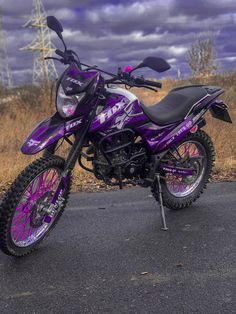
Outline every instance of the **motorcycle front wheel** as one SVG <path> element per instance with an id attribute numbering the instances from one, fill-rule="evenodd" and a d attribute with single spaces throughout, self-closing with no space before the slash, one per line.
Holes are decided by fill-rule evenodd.
<path id="1" fill-rule="evenodd" d="M 71 178 L 68 185 L 64 188 L 62 197 L 63 201 L 50 219 L 48 219 L 48 214 L 47 210 L 49 206 L 60 181 L 64 166 L 64 159 L 58 156 L 51 156 L 38 159 L 28 166 L 16 179 L 4 197 L 0 207 L 0 248 L 5 254 L 19 257 L 27 255 L 35 249 L 49 233 L 56 224 L 61 216 L 69 198 Z"/>

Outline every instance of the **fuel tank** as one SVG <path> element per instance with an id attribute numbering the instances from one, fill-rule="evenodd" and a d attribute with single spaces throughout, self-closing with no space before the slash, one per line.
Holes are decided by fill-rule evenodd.
<path id="1" fill-rule="evenodd" d="M 98 107 L 98 114 L 94 119 L 92 123 L 90 128 L 90 132 L 101 132 L 108 133 L 116 130 L 120 130 L 128 127 L 132 129 L 136 129 L 140 125 L 148 121 L 147 117 L 144 113 L 141 107 L 140 102 L 136 96 L 130 92 L 124 89 L 117 87 L 111 87 L 106 89 L 109 95 L 108 96 L 105 103 L 105 106 Z"/>

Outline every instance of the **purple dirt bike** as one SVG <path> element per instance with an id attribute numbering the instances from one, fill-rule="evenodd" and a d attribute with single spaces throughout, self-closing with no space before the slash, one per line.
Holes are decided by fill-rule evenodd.
<path id="1" fill-rule="evenodd" d="M 47 18 L 48 27 L 56 32 L 65 47 L 65 51 L 55 50 L 59 58 L 52 58 L 68 66 L 57 83 L 56 112 L 53 116 L 40 123 L 27 138 L 21 149 L 24 154 L 32 155 L 44 150 L 43 156 L 32 163 L 20 174 L 4 197 L 0 209 L 0 248 L 4 253 L 15 256 L 23 256 L 34 250 L 53 228 L 61 216 L 69 197 L 72 172 L 77 162 L 84 169 L 93 173 L 97 179 L 102 180 L 109 185 L 118 185 L 121 189 L 125 184 L 139 185 L 143 187 L 150 187 L 155 198 L 160 204 L 163 230 L 167 230 L 165 218 L 164 206 L 174 210 L 188 207 L 200 196 L 207 184 L 214 162 L 214 149 L 211 139 L 201 128 L 205 125 L 204 115 L 209 109 L 213 117 L 227 122 L 231 122 L 227 107 L 223 102 L 217 99 L 224 91 L 219 87 L 200 85 L 185 86 L 171 90 L 167 96 L 154 106 L 148 107 L 141 103 L 136 96 L 126 89 L 134 87 L 146 88 L 156 91 L 156 88 L 161 88 L 161 83 L 147 80 L 142 77 L 133 77 L 133 71 L 146 67 L 158 72 L 164 72 L 170 68 L 169 64 L 161 58 L 148 57 L 133 69 L 129 67 L 123 72 L 120 68 L 116 75 L 109 73 L 98 68 L 81 63 L 77 54 L 67 48 L 62 35 L 63 29 L 58 20 L 52 16 Z M 72 146 L 66 160 L 55 154 L 62 138 Z M 125 84 L 126 90 L 115 85 Z"/>

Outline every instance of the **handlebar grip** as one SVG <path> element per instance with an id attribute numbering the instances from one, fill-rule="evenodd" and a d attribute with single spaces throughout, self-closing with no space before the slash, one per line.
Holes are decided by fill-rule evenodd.
<path id="1" fill-rule="evenodd" d="M 146 80 L 142 78 L 136 78 L 135 81 L 135 83 L 141 86 L 146 86 L 144 85 L 151 86 L 155 87 L 160 88 L 162 87 L 162 83 L 157 82 L 153 81 Z"/>
<path id="2" fill-rule="evenodd" d="M 56 54 L 63 58 L 65 57 L 65 56 L 64 52 L 59 50 L 60 49 L 56 49 L 55 52 Z"/>
<path id="3" fill-rule="evenodd" d="M 145 80 L 144 80 L 143 84 L 146 85 L 155 87 L 160 88 L 162 88 L 162 83 L 153 81 Z"/>

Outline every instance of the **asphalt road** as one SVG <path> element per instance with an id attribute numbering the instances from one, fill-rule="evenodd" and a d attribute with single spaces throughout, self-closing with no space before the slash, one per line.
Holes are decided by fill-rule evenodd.
<path id="1" fill-rule="evenodd" d="M 160 231 L 160 217 L 157 205 L 151 196 L 149 190 L 138 188 L 112 192 L 88 194 L 73 194 L 68 208 L 57 227 L 40 248 L 30 256 L 22 259 L 11 258 L 0 253 L 0 314 L 57 313 L 108 313 L 127 314 L 136 313 L 175 314 L 184 313 L 193 314 L 197 313 L 208 314 L 236 313 L 236 183 L 219 183 L 210 185 L 206 192 L 191 208 L 181 211 L 167 211 L 168 232 Z"/>

